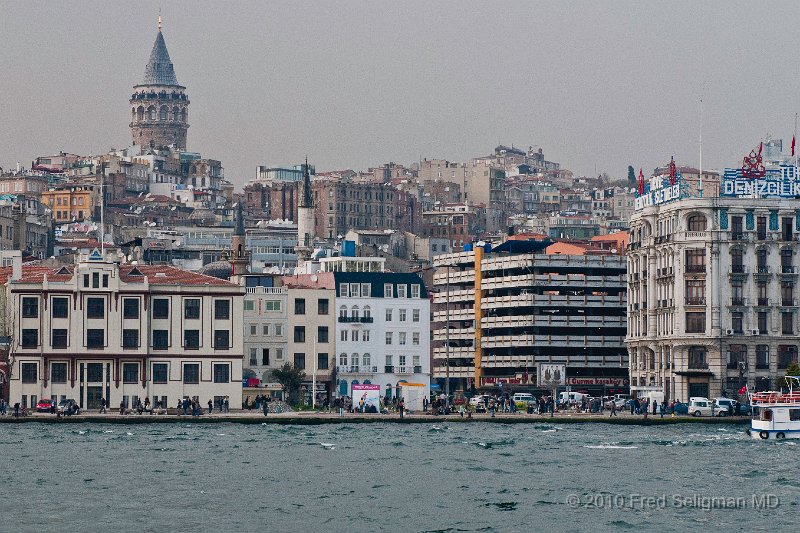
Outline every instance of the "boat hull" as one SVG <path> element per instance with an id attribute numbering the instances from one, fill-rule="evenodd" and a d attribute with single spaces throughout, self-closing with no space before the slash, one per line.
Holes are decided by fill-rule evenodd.
<path id="1" fill-rule="evenodd" d="M 746 432 L 752 439 L 759 440 L 775 440 L 796 439 L 800 439 L 800 430 L 772 429 L 768 430 L 751 427 Z"/>

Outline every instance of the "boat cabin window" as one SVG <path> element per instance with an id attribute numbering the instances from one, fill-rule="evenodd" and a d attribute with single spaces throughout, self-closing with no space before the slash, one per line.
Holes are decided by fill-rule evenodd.
<path id="1" fill-rule="evenodd" d="M 789 417 L 790 421 L 800 421 L 800 409 L 789 409 Z"/>
<path id="2" fill-rule="evenodd" d="M 772 410 L 768 409 L 765 409 L 761 414 L 761 420 L 764 421 L 772 421 Z"/>

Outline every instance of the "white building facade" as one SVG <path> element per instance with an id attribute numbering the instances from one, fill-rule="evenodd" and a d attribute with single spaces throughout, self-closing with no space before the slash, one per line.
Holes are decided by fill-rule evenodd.
<path id="1" fill-rule="evenodd" d="M 380 385 L 381 395 L 392 398 L 402 395 L 401 388 L 403 383 L 418 384 L 423 395 L 429 398 L 430 386 L 430 303 L 425 286 L 418 274 L 377 272 L 335 272 L 336 300 L 336 365 L 338 382 L 336 392 L 338 396 L 353 396 L 352 386 L 360 384 Z"/>
<path id="2" fill-rule="evenodd" d="M 104 262 L 97 254 L 93 259 L 68 267 L 24 266 L 18 279 L 10 274 L 5 288 L 15 314 L 9 385 L 10 402 L 34 407 L 39 398 L 75 399 L 83 409 L 99 409 L 101 397 L 114 409 L 121 404 L 131 408 L 138 400 L 173 408 L 184 397 L 195 398 L 202 404 L 227 397 L 232 409 L 241 408 L 243 344 L 241 330 L 244 288 L 226 281 L 167 266 L 150 266 Z"/>

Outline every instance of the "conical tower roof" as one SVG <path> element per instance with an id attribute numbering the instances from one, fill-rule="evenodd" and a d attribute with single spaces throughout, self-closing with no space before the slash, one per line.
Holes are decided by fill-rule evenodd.
<path id="1" fill-rule="evenodd" d="M 159 29 L 146 69 L 142 85 L 168 85 L 177 86 L 178 84 L 172 63 L 161 30 Z"/>

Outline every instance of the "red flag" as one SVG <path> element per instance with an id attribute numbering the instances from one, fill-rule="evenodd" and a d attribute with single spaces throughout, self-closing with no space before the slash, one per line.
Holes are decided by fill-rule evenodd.
<path id="1" fill-rule="evenodd" d="M 644 193 L 644 178 L 642 169 L 640 167 L 640 170 L 638 178 L 638 194 L 641 195 Z"/>
<path id="2" fill-rule="evenodd" d="M 748 389 L 747 390 L 747 385 L 745 385 L 739 390 L 739 394 L 742 395 L 746 394 Z"/>
<path id="3" fill-rule="evenodd" d="M 795 146 L 796 140 L 794 134 L 792 139 L 791 146 L 791 156 L 795 156 Z"/>

